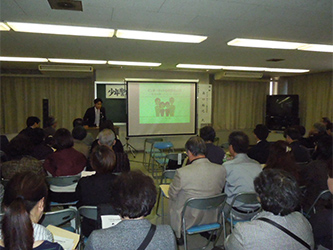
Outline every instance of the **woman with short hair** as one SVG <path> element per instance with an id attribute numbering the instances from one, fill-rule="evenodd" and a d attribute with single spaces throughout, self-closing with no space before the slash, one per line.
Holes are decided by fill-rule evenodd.
<path id="1" fill-rule="evenodd" d="M 114 168 L 116 163 L 116 158 L 115 154 L 111 148 L 105 145 L 97 145 L 94 149 L 90 157 L 90 162 L 92 167 L 96 172 L 95 174 L 90 176 L 84 177 L 80 179 L 76 188 L 76 195 L 78 202 L 76 207 L 87 206 L 95 206 L 109 202 L 111 198 L 111 193 L 109 190 L 112 184 L 117 177 L 116 175 L 112 174 Z M 83 218 L 82 225 L 82 232 L 84 236 L 88 237 L 93 230 L 96 229 L 96 222 L 87 218 Z"/>
<path id="2" fill-rule="evenodd" d="M 2 225 L 0 247 L 1 250 L 29 250 L 33 249 L 40 250 L 48 249 L 57 250 L 64 250 L 58 243 L 52 243 L 53 239 L 51 232 L 41 225 L 37 224 L 43 214 L 45 203 L 47 198 L 48 190 L 44 177 L 35 174 L 31 172 L 23 172 L 15 175 L 7 184 L 4 195 L 3 204 L 5 213 L 3 214 Z"/>
<path id="3" fill-rule="evenodd" d="M 263 210 L 258 214 L 249 222 L 240 222 L 236 224 L 232 234 L 228 236 L 225 242 L 225 246 L 226 250 L 242 249 L 251 250 L 277 250 L 286 249 L 290 250 L 309 249 L 314 249 L 314 240 L 311 226 L 305 217 L 301 213 L 294 211 L 299 204 L 300 194 L 300 190 L 294 177 L 285 171 L 276 169 L 270 169 L 262 172 L 259 175 L 254 181 L 255 190 L 258 194 Z M 278 224 L 297 236 L 309 246 L 307 247 L 274 225 L 271 222 Z"/>
<path id="4" fill-rule="evenodd" d="M 114 182 L 111 189 L 111 204 L 121 217 L 122 221 L 116 225 L 110 228 L 93 231 L 88 240 L 85 250 L 110 250 L 114 249 L 131 250 L 137 250 L 152 229 L 152 237 L 146 248 L 140 248 L 148 250 L 176 250 L 176 244 L 175 237 L 171 228 L 169 225 L 162 225 L 154 226 L 144 217 L 149 215 L 155 204 L 157 192 L 155 184 L 151 177 L 147 176 L 140 172 L 130 172 L 126 173 L 122 173 Z"/>

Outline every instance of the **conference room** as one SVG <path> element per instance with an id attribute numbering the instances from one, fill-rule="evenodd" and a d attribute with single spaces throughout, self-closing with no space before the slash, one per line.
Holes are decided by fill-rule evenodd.
<path id="1" fill-rule="evenodd" d="M 1 80 L 0 133 L 10 140 L 26 127 L 26 119 L 30 116 L 40 117 L 42 128 L 49 115 L 57 119 L 57 128 L 73 129 L 74 118 L 82 118 L 88 108 L 94 106 L 94 99 L 100 97 L 103 101 L 107 119 L 112 120 L 117 129 L 119 140 L 123 143 L 133 164 L 141 164 L 146 139 L 158 137 L 172 142 L 175 149 L 180 152 L 184 150 L 185 143 L 192 136 L 198 134 L 200 128 L 210 124 L 215 130 L 219 146 L 226 145 L 230 132 L 238 130 L 245 132 L 249 137 L 251 146 L 257 143 L 252 131 L 258 123 L 269 125 L 271 132 L 267 141 L 284 140 L 283 130 L 290 125 L 299 124 L 305 127 L 307 133 L 323 116 L 333 120 L 332 0 L 317 1 L 309 0 L 286 2 L 282 1 L 240 0 L 192 0 L 154 0 L 98 1 L 50 0 L 21 1 L 1 0 L 0 51 Z M 284 98 L 296 98 L 298 109 L 290 116 L 282 118 L 270 113 L 269 104 L 273 96 Z M 173 100 L 175 108 L 175 118 L 165 111 Z M 96 138 L 98 132 L 96 128 L 87 128 Z M 127 93 L 123 96 L 112 94 L 122 92 Z M 130 152 L 132 148 L 136 157 Z"/>

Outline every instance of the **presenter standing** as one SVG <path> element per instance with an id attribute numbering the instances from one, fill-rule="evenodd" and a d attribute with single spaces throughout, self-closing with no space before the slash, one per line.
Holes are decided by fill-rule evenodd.
<path id="1" fill-rule="evenodd" d="M 84 124 L 90 127 L 99 127 L 102 122 L 106 120 L 106 117 L 105 108 L 101 106 L 103 102 L 101 98 L 96 98 L 94 101 L 94 106 L 86 110 L 83 120 Z"/>

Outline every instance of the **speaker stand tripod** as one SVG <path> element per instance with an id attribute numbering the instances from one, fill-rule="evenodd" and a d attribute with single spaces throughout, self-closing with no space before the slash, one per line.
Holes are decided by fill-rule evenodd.
<path id="1" fill-rule="evenodd" d="M 136 155 L 134 154 L 138 151 L 127 141 L 129 141 L 129 137 L 124 138 L 126 139 L 126 142 L 123 146 L 125 150 L 127 153 L 130 152 L 131 152 L 131 153 L 135 159 Z"/>

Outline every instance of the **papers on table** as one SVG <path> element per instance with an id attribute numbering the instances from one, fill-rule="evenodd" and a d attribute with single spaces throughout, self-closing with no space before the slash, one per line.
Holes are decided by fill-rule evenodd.
<path id="1" fill-rule="evenodd" d="M 170 185 L 168 184 L 162 184 L 158 186 L 161 188 L 162 192 L 165 197 L 169 198 L 169 194 L 167 193 L 169 193 L 169 189 Z"/>
<path id="2" fill-rule="evenodd" d="M 54 239 L 54 242 L 56 242 L 60 244 L 64 249 L 65 250 L 74 250 L 78 243 L 80 238 L 79 234 L 74 233 L 69 231 L 52 225 L 48 225 L 47 228 L 53 235 Z"/>
<path id="3" fill-rule="evenodd" d="M 102 226 L 102 230 L 103 229 L 115 226 L 116 225 L 121 221 L 121 217 L 118 215 L 101 215 Z"/>
<path id="4" fill-rule="evenodd" d="M 97 172 L 95 171 L 82 171 L 81 174 L 81 178 L 84 177 L 90 176 L 95 174 Z"/>

